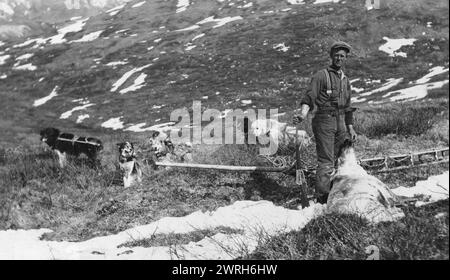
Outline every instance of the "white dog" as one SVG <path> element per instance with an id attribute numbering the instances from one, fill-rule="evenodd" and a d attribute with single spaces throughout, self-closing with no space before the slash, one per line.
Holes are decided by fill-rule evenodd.
<path id="1" fill-rule="evenodd" d="M 301 143 L 306 144 L 310 144 L 310 138 L 305 130 L 300 130 L 299 129 L 297 133 L 295 127 L 289 127 L 286 123 L 282 123 L 272 119 L 259 119 L 252 122 L 251 126 L 251 130 L 254 135 L 258 137 L 263 136 L 267 136 L 275 140 L 280 144 L 286 144 L 290 142 L 294 142 L 297 138 Z"/>
<path id="2" fill-rule="evenodd" d="M 355 153 L 350 140 L 346 140 L 340 150 L 338 161 L 338 167 L 335 173 L 332 177 L 332 187 L 328 197 L 327 206 L 328 212 L 352 214 L 357 214 L 366 218 L 371 222 L 376 223 L 386 221 L 395 221 L 404 217 L 403 211 L 394 205 L 399 200 L 394 193 L 382 182 L 373 176 L 370 175 L 358 164 Z"/>

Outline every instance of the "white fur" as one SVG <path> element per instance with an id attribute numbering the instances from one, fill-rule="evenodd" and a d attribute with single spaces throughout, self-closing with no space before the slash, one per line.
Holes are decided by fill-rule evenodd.
<path id="1" fill-rule="evenodd" d="M 120 167 L 124 174 L 123 175 L 123 179 L 124 187 L 127 188 L 133 185 L 142 181 L 142 171 L 139 167 L 135 168 L 137 169 L 137 173 L 132 172 L 135 166 L 136 163 L 135 160 L 123 163 L 120 164 Z"/>
<path id="2" fill-rule="evenodd" d="M 356 156 L 353 148 L 348 148 L 338 160 L 338 169 L 332 177 L 333 186 L 329 195 L 327 205 L 328 212 L 352 214 L 357 214 L 363 216 L 371 222 L 375 223 L 387 221 L 395 221 L 405 216 L 401 209 L 394 206 L 397 198 L 393 192 L 382 182 L 375 177 L 367 173 L 357 162 Z"/>
<path id="3" fill-rule="evenodd" d="M 169 135 L 163 132 L 161 132 L 156 136 L 152 136 L 149 140 L 149 144 L 152 148 L 156 154 L 164 154 L 168 152 L 168 148 L 165 144 L 165 141 L 169 140 Z"/>
<path id="4" fill-rule="evenodd" d="M 58 161 L 61 168 L 62 168 L 66 165 L 67 161 L 66 153 L 59 151 L 60 150 L 55 150 L 56 153 L 58 157 Z"/>
<path id="5" fill-rule="evenodd" d="M 156 136 L 150 138 L 148 142 L 152 149 L 158 156 L 158 161 L 164 163 L 169 163 L 178 161 L 187 162 L 193 162 L 192 153 L 192 144 L 188 142 L 189 143 L 181 143 L 175 144 L 170 140 L 170 136 L 164 132 L 160 132 L 160 134 Z M 166 144 L 166 142 L 172 143 L 173 149 L 168 147 Z"/>
<path id="6" fill-rule="evenodd" d="M 263 120 L 259 119 L 252 122 L 251 126 L 251 130 L 254 135 L 258 137 L 266 135 L 277 141 L 282 144 L 286 144 L 292 141 L 298 140 L 304 144 L 310 144 L 310 138 L 305 130 L 300 130 L 297 131 L 295 127 L 289 127 L 286 123 L 282 123 L 272 119 L 265 119 Z"/>

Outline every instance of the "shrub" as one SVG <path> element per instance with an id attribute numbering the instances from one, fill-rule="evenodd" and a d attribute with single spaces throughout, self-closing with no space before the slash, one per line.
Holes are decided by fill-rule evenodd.
<path id="1" fill-rule="evenodd" d="M 447 109 L 448 101 L 446 102 L 426 104 L 415 103 L 411 105 L 405 103 L 401 103 L 379 106 L 366 110 L 362 113 L 356 114 L 355 121 L 355 127 L 358 132 L 365 135 L 370 138 L 373 137 L 380 137 L 391 134 L 406 136 L 417 136 L 425 133 L 430 129 L 431 129 L 437 120 L 437 115 Z"/>

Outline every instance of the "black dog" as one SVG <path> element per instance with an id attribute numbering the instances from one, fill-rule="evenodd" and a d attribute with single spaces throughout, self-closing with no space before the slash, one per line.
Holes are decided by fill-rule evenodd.
<path id="1" fill-rule="evenodd" d="M 47 128 L 40 131 L 41 140 L 47 144 L 57 153 L 60 166 L 63 167 L 66 161 L 66 156 L 67 154 L 75 156 L 79 156 L 81 154 L 85 154 L 93 164 L 96 162 L 98 154 L 103 148 L 102 142 L 99 139 L 90 137 L 79 137 L 73 134 L 69 133 L 61 133 L 59 129 L 53 128 Z"/>

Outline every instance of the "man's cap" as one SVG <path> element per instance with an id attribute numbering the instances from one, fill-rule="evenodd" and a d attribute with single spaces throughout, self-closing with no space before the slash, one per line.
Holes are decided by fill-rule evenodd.
<path id="1" fill-rule="evenodd" d="M 343 49 L 348 53 L 351 51 L 351 46 L 348 44 L 342 41 L 338 41 L 334 43 L 333 43 L 330 49 L 330 55 L 332 54 L 334 50 Z"/>

